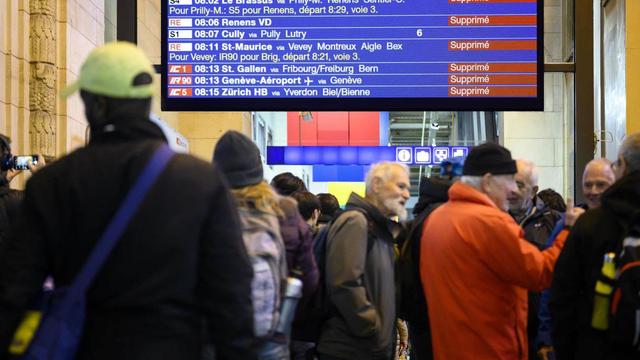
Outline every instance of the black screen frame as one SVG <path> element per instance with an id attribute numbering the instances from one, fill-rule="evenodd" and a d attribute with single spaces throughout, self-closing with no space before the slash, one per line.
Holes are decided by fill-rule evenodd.
<path id="1" fill-rule="evenodd" d="M 161 110 L 166 111 L 318 111 L 422 111 L 426 110 L 435 111 L 544 111 L 544 103 L 544 0 L 537 0 L 537 94 L 536 98 L 508 97 L 484 97 L 410 98 L 288 98 L 279 99 L 269 98 L 260 99 L 254 98 L 222 98 L 218 99 L 206 98 L 168 98 L 167 78 L 168 22 L 168 0 L 162 0 L 161 13 Z"/>

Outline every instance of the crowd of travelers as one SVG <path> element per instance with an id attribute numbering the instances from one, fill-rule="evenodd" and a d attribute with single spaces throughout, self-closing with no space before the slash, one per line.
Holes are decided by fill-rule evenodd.
<path id="1" fill-rule="evenodd" d="M 92 135 L 88 145 L 45 165 L 43 157 L 28 165 L 31 175 L 23 192 L 8 187 L 19 171 L 3 166 L 0 176 L 0 359 L 119 359 L 402 360 L 515 359 L 617 360 L 640 359 L 640 132 L 626 136 L 615 161 L 594 159 L 585 166 L 581 186 L 586 203 L 576 205 L 551 189 L 540 190 L 537 165 L 524 159 L 513 159 L 509 149 L 490 142 L 474 146 L 466 157 L 449 158 L 440 165 L 440 174 L 420 180 L 418 201 L 409 217 L 410 179 L 408 166 L 390 161 L 373 164 L 366 175 L 364 195 L 352 193 L 342 208 L 334 194 L 311 194 L 303 180 L 291 173 L 281 173 L 267 183 L 258 146 L 241 132 L 227 131 L 216 143 L 211 163 L 171 151 L 160 128 L 149 120 L 154 69 L 142 51 L 131 44 L 118 42 L 94 49 L 83 64 L 77 81 L 62 93 L 65 97 L 79 90 Z M 2 134 L 0 144 L 3 159 L 12 157 L 10 139 Z"/>

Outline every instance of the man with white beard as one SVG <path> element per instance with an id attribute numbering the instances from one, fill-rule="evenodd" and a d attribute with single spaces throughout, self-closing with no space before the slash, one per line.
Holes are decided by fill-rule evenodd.
<path id="1" fill-rule="evenodd" d="M 384 162 L 373 165 L 367 176 L 365 197 L 352 193 L 346 205 L 346 211 L 337 218 L 331 226 L 327 238 L 325 280 L 331 315 L 324 325 L 317 348 L 320 360 L 347 359 L 363 359 L 374 360 L 391 358 L 395 341 L 393 330 L 396 322 L 396 314 L 394 272 L 394 227 L 400 226 L 389 218 L 397 216 L 402 222 L 407 216 L 405 205 L 410 196 L 409 172 L 407 167 L 397 163 Z"/>

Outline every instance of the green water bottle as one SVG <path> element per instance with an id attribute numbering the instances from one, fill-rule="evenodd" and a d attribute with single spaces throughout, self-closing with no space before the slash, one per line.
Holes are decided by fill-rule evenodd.
<path id="1" fill-rule="evenodd" d="M 591 325 L 594 329 L 601 330 L 607 330 L 609 326 L 610 298 L 613 288 L 612 283 L 615 277 L 615 266 L 614 261 L 615 257 L 615 253 L 611 252 L 604 255 L 604 259 L 601 271 L 601 277 L 596 283 L 595 288 L 593 309 Z"/>

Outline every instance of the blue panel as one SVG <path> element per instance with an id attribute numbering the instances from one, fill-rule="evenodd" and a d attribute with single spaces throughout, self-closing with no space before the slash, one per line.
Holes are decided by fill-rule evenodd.
<path id="1" fill-rule="evenodd" d="M 267 146 L 267 163 L 270 164 L 281 164 L 285 162 L 284 159 L 285 149 L 286 148 L 282 147 L 269 146 L 268 148 Z"/>
<path id="2" fill-rule="evenodd" d="M 368 166 L 348 165 L 347 166 L 341 165 L 313 165 L 313 182 L 361 182 L 365 180 L 366 173 L 369 167 Z"/>
<path id="3" fill-rule="evenodd" d="M 339 159 L 339 155 L 338 148 L 333 146 L 329 146 L 327 147 L 323 147 L 322 150 L 322 162 L 318 162 L 326 165 L 337 164 Z"/>
<path id="4" fill-rule="evenodd" d="M 267 150 L 267 164 L 272 165 L 370 165 L 382 161 L 389 161 L 403 163 L 409 165 L 419 165 L 438 164 L 443 160 L 452 156 L 463 156 L 469 153 L 470 147 L 463 147 L 439 146 L 435 147 L 427 146 L 381 146 L 377 147 L 369 146 L 293 146 L 277 147 L 269 146 Z"/>
<path id="5" fill-rule="evenodd" d="M 332 165 L 314 165 L 312 169 L 312 176 L 313 182 L 330 182 L 337 181 L 338 175 L 338 166 Z"/>
<path id="6" fill-rule="evenodd" d="M 379 145 L 384 146 L 388 145 L 389 141 L 390 122 L 389 121 L 389 112 L 380 112 L 380 129 L 379 133 L 380 139 Z"/>
<path id="7" fill-rule="evenodd" d="M 322 163 L 322 151 L 316 147 L 306 147 L 308 148 L 304 149 L 303 156 L 303 160 L 305 164 L 318 164 Z"/>
<path id="8" fill-rule="evenodd" d="M 339 158 L 338 164 L 343 165 L 354 165 L 358 164 L 358 147 L 344 146 L 338 148 Z"/>
<path id="9" fill-rule="evenodd" d="M 379 160 L 377 161 L 395 161 L 396 159 L 395 147 L 381 147 L 381 149 L 379 155 Z"/>
<path id="10" fill-rule="evenodd" d="M 303 159 L 303 148 L 301 147 L 284 147 L 285 152 L 284 157 L 284 164 L 292 164 L 290 165 L 299 164 L 304 164 Z"/>
<path id="11" fill-rule="evenodd" d="M 380 161 L 379 152 L 380 154 L 379 148 L 377 147 L 362 147 L 361 149 L 360 147 L 359 155 L 358 164 L 365 165 L 371 164 Z"/>

